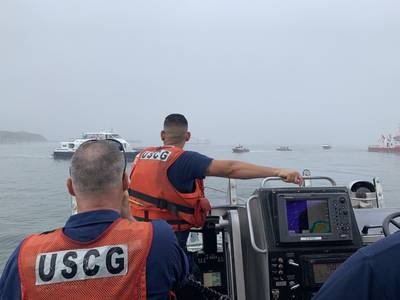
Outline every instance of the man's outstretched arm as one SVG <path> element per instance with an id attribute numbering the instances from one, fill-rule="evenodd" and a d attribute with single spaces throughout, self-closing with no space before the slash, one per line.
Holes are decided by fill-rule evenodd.
<path id="1" fill-rule="evenodd" d="M 284 181 L 299 184 L 301 184 L 303 181 L 302 177 L 299 172 L 292 170 L 288 170 L 261 166 L 245 162 L 233 160 L 213 160 L 210 164 L 206 172 L 206 176 L 211 176 L 224 177 L 238 179 L 248 179 L 268 177 L 281 177 Z"/>

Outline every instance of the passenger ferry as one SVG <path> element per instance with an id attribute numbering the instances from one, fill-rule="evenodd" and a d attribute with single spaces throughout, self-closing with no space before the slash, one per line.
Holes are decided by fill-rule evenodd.
<path id="1" fill-rule="evenodd" d="M 68 142 L 61 142 L 60 147 L 55 149 L 53 153 L 54 159 L 70 159 L 75 152 L 78 147 L 83 143 L 89 140 L 97 140 L 112 139 L 116 140 L 120 142 L 124 148 L 125 154 L 128 161 L 133 161 L 135 157 L 142 149 L 140 148 L 132 148 L 130 144 L 117 133 L 109 132 L 87 132 L 82 134 L 82 137 Z"/>
<path id="2" fill-rule="evenodd" d="M 292 151 L 292 149 L 288 146 L 279 146 L 279 147 L 275 149 L 278 151 Z"/>
<path id="3" fill-rule="evenodd" d="M 195 137 L 191 137 L 189 141 L 185 144 L 190 145 L 207 145 L 211 144 L 211 143 L 210 139 L 200 137 L 200 138 Z"/>

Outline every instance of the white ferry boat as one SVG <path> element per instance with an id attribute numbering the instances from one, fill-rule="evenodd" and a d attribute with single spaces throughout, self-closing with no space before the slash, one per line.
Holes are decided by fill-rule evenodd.
<path id="1" fill-rule="evenodd" d="M 275 149 L 278 151 L 292 151 L 292 149 L 288 146 L 279 146 L 279 147 Z"/>
<path id="2" fill-rule="evenodd" d="M 207 145 L 211 144 L 211 143 L 210 139 L 200 137 L 200 138 L 195 137 L 191 137 L 189 141 L 188 140 L 187 145 Z"/>
<path id="3" fill-rule="evenodd" d="M 71 141 L 65 142 L 60 142 L 60 147 L 55 149 L 53 153 L 54 159 L 70 159 L 75 152 L 78 147 L 83 143 L 89 140 L 95 140 L 112 139 L 116 140 L 121 143 L 124 148 L 125 154 L 128 161 L 133 161 L 138 152 L 142 150 L 141 148 L 132 148 L 130 144 L 117 133 L 109 132 L 87 132 L 83 133 L 81 138 L 75 139 Z"/>

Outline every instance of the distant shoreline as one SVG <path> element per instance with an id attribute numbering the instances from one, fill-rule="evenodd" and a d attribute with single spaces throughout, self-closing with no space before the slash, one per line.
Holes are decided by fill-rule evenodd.
<path id="1" fill-rule="evenodd" d="M 1 131 L 0 129 L 0 144 L 11 144 L 28 143 L 47 142 L 47 140 L 44 136 L 40 134 L 27 132 L 23 131 L 14 132 L 10 131 Z"/>

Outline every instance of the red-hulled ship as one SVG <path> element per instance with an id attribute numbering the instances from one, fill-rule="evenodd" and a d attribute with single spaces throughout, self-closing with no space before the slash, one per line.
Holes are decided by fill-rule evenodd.
<path id="1" fill-rule="evenodd" d="M 388 136 L 382 135 L 380 139 L 380 144 L 378 145 L 372 145 L 368 147 L 368 151 L 373 152 L 377 152 L 396 153 L 400 153 L 400 125 L 397 131 L 397 133 L 393 136 L 389 134 Z"/>

